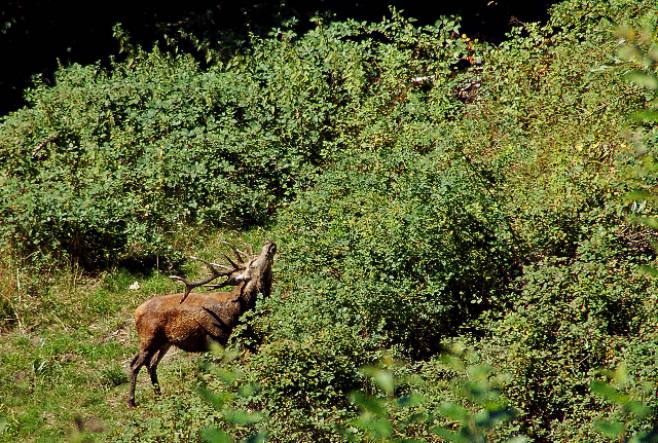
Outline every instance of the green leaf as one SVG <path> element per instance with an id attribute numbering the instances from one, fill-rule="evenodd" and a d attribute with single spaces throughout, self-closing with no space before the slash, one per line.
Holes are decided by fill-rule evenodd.
<path id="1" fill-rule="evenodd" d="M 643 404 L 639 401 L 635 400 L 630 400 L 624 405 L 624 409 L 632 413 L 639 418 L 643 418 L 647 416 L 651 412 L 651 408 Z"/>
<path id="2" fill-rule="evenodd" d="M 639 268 L 641 272 L 645 273 L 653 277 L 658 277 L 658 270 L 655 266 L 647 265 L 641 265 Z"/>
<path id="3" fill-rule="evenodd" d="M 258 422 L 262 420 L 262 417 L 258 414 L 250 413 L 246 411 L 240 410 L 232 410 L 225 413 L 224 417 L 229 423 L 240 426 L 250 425 Z"/>
<path id="4" fill-rule="evenodd" d="M 629 443 L 658 443 L 658 428 L 654 428 L 653 430 L 639 433 L 630 438 Z"/>
<path id="5" fill-rule="evenodd" d="M 644 225 L 654 229 L 658 229 L 658 218 L 652 217 L 647 217 L 641 216 L 643 217 L 635 217 L 634 219 L 638 222 Z"/>
<path id="6" fill-rule="evenodd" d="M 449 441 L 457 443 L 471 443 L 470 439 L 460 433 L 453 431 L 440 427 L 434 427 L 432 430 L 433 433 Z"/>
<path id="7" fill-rule="evenodd" d="M 402 396 L 397 399 L 397 404 L 401 407 L 411 407 L 416 406 L 423 403 L 424 397 L 412 391 L 410 394 Z"/>
<path id="8" fill-rule="evenodd" d="M 393 394 L 395 387 L 395 383 L 393 375 L 390 371 L 383 370 L 378 368 L 368 368 L 363 371 L 371 377 L 376 384 L 389 396 Z"/>
<path id="9" fill-rule="evenodd" d="M 216 428 L 212 428 L 208 427 L 209 428 L 204 428 L 201 432 L 201 436 L 202 440 L 208 443 L 232 443 L 233 440 L 229 434 L 222 430 Z"/>
<path id="10" fill-rule="evenodd" d="M 382 416 L 386 414 L 386 411 L 383 402 L 362 392 L 358 392 L 351 393 L 351 398 L 353 402 L 359 406 L 362 410 L 370 412 L 378 416 Z"/>
<path id="11" fill-rule="evenodd" d="M 650 192 L 642 190 L 634 190 L 630 192 L 629 192 L 624 195 L 624 199 L 627 201 L 632 201 L 649 200 L 655 197 L 650 193 Z"/>
<path id="12" fill-rule="evenodd" d="M 256 393 L 259 391 L 259 387 L 257 385 L 251 384 L 247 384 L 241 385 L 238 391 L 238 396 L 243 398 L 247 398 L 251 397 Z"/>
<path id="13" fill-rule="evenodd" d="M 440 360 L 444 365 L 450 369 L 460 372 L 464 371 L 465 367 L 463 360 L 456 356 L 451 354 L 444 354 L 440 356 Z"/>
<path id="14" fill-rule="evenodd" d="M 516 409 L 508 408 L 503 408 L 496 410 L 489 412 L 490 419 L 494 422 L 505 422 L 514 419 L 517 415 Z"/>
<path id="15" fill-rule="evenodd" d="M 624 427 L 623 423 L 619 422 L 603 420 L 599 420 L 594 423 L 594 428 L 596 431 L 609 437 L 615 438 L 621 435 L 624 431 Z"/>
<path id="16" fill-rule="evenodd" d="M 245 441 L 245 443 L 263 443 L 267 441 L 267 434 L 263 432 L 259 432 L 257 433 L 252 435 L 248 437 Z"/>
<path id="17" fill-rule="evenodd" d="M 627 401 L 627 397 L 620 393 L 613 387 L 605 382 L 597 381 L 593 381 L 590 385 L 592 392 L 609 401 L 616 404 L 622 404 Z"/>
<path id="18" fill-rule="evenodd" d="M 474 421 L 477 429 L 488 429 L 492 428 L 495 423 L 490 414 L 487 410 L 483 410 L 474 415 Z"/>
<path id="19" fill-rule="evenodd" d="M 449 419 L 459 422 L 463 422 L 467 420 L 470 415 L 470 411 L 462 406 L 455 403 L 449 402 L 444 402 L 439 407 L 439 413 Z"/>
<path id="20" fill-rule="evenodd" d="M 485 365 L 474 366 L 469 368 L 467 372 L 469 375 L 469 377 L 475 380 L 483 381 L 487 379 L 492 370 L 491 366 Z"/>
<path id="21" fill-rule="evenodd" d="M 393 428 L 391 423 L 388 419 L 384 418 L 377 418 L 379 419 L 370 420 L 367 426 L 369 431 L 375 435 L 381 438 L 386 438 L 390 436 L 393 432 Z"/>
<path id="22" fill-rule="evenodd" d="M 227 385 L 230 385 L 236 382 L 240 378 L 240 374 L 236 371 L 228 370 L 221 368 L 214 370 L 215 373 L 222 382 Z"/>
<path id="23" fill-rule="evenodd" d="M 644 72 L 636 70 L 626 75 L 626 79 L 640 86 L 650 89 L 658 89 L 658 79 L 656 76 L 644 73 Z"/>
<path id="24" fill-rule="evenodd" d="M 642 111 L 637 111 L 631 114 L 631 118 L 639 122 L 658 122 L 658 110 L 640 110 Z"/>
<path id="25" fill-rule="evenodd" d="M 232 397 L 230 394 L 226 393 L 215 394 L 209 390 L 204 386 L 198 386 L 197 390 L 199 394 L 204 400 L 213 405 L 214 408 L 218 410 L 222 409 L 226 402 Z"/>

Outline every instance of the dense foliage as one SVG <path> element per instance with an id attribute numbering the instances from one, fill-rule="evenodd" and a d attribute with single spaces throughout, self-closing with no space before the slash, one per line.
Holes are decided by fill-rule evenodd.
<path id="1" fill-rule="evenodd" d="M 255 244 L 272 237 L 279 244 L 274 295 L 246 317 L 230 346 L 240 351 L 230 359 L 206 356 L 176 379 L 188 389 L 176 396 L 163 381 L 167 397 L 143 404 L 148 417 L 108 414 L 104 437 L 116 441 L 185 441 L 196 438 L 226 438 L 216 426 L 243 437 L 259 431 L 274 441 L 327 441 L 459 437 L 503 441 L 524 434 L 534 441 L 607 441 L 603 417 L 623 418 L 629 401 L 608 403 L 600 381 L 608 371 L 624 366 L 630 375 L 622 388 L 648 407 L 622 431 L 628 435 L 649 430 L 656 419 L 658 302 L 655 277 L 645 270 L 654 263 L 655 206 L 651 201 L 656 169 L 635 170 L 640 145 L 644 158 L 653 160 L 658 132 L 651 113 L 640 114 L 640 124 L 628 116 L 655 105 L 656 62 L 643 64 L 646 76 L 631 75 L 640 86 L 624 77 L 635 68 L 627 48 L 656 58 L 655 5 L 652 1 L 615 0 L 608 2 L 569 0 L 554 7 L 549 22 L 518 27 L 498 48 L 461 36 L 458 22 L 447 18 L 432 26 L 417 26 L 394 11 L 381 23 L 340 22 L 323 24 L 301 35 L 277 29 L 268 39 L 254 38 L 250 50 L 205 70 L 187 54 L 127 48 L 128 59 L 107 70 L 92 65 L 61 68 L 56 86 L 37 85 L 29 91 L 30 105 L 4 118 L 0 131 L 0 233 L 7 246 L 3 267 L 10 290 L 0 293 L 0 326 L 17 326 L 6 344 L 25 349 L 29 325 L 58 328 L 68 305 L 46 315 L 58 287 L 21 291 L 17 277 L 27 265 L 73 263 L 88 267 L 115 266 L 125 259 L 170 258 L 187 248 L 218 256 L 227 233 Z M 137 278 L 140 298 L 172 290 L 159 276 L 135 277 L 113 269 L 90 297 L 124 326 L 127 312 L 107 299 L 126 300 L 130 282 Z M 391 354 L 399 363 L 388 368 L 401 383 L 381 393 L 360 368 L 388 361 Z M 472 349 L 458 371 L 438 355 L 458 342 Z M 113 399 L 124 394 L 122 374 L 113 366 L 103 381 Z M 622 24 L 647 31 L 639 38 L 614 32 Z M 7 424 L 8 436 L 20 435 L 21 413 Z M 2 364 L 18 368 L 27 363 L 10 351 Z M 80 301 L 87 295 L 73 285 L 69 295 Z M 463 408 L 458 386 L 470 393 Z M 204 385 L 201 397 L 189 386 Z M 99 314 L 85 307 L 90 320 Z M 463 427 L 449 433 L 453 422 Z"/>
<path id="2" fill-rule="evenodd" d="M 164 35 L 177 40 L 177 47 L 196 54 L 207 54 L 207 49 L 214 48 L 226 56 L 248 45 L 250 34 L 265 36 L 273 28 L 284 26 L 303 32 L 314 27 L 314 19 L 344 20 L 350 18 L 373 21 L 380 20 L 391 4 L 430 25 L 441 15 L 462 15 L 465 31 L 491 41 L 501 41 L 509 28 L 511 17 L 523 21 L 544 20 L 547 14 L 547 7 L 557 0 L 536 0 L 529 2 L 493 2 L 486 0 L 470 0 L 463 2 L 439 2 L 424 4 L 408 0 L 393 0 L 386 2 L 375 0 L 348 1 L 342 0 L 252 0 L 237 2 L 222 0 L 197 0 L 187 3 L 146 0 L 137 3 L 126 0 L 118 0 L 91 8 L 81 8 L 77 2 L 61 2 L 54 0 L 5 0 L 0 5 L 0 51 L 10 62 L 0 78 L 0 114 L 15 110 L 26 104 L 22 99 L 22 90 L 31 83 L 31 77 L 38 73 L 50 80 L 60 64 L 101 62 L 105 64 L 118 48 L 117 41 L 113 38 L 112 27 L 119 22 L 131 36 L 132 40 L 150 47 Z M 204 41 L 203 49 L 195 46 L 194 42 Z"/>
<path id="3" fill-rule="evenodd" d="M 373 32 L 372 26 L 353 24 L 308 33 L 300 42 L 292 43 L 293 35 L 282 35 L 280 40 L 255 41 L 252 53 L 203 72 L 190 56 L 137 51 L 127 63 L 116 66 L 110 74 L 95 66 L 73 66 L 58 73 L 56 88 L 38 85 L 28 94 L 31 106 L 10 115 L 2 127 L 2 236 L 24 252 L 67 254 L 86 263 L 116 261 L 118 254 L 142 256 L 154 252 L 163 253 L 163 236 L 191 224 L 240 227 L 265 222 L 276 200 L 291 197 L 296 189 L 309 183 L 317 171 L 317 166 L 340 152 L 354 124 L 367 125 L 353 114 L 390 105 L 401 91 L 398 82 L 408 82 L 411 74 L 424 74 L 430 59 L 419 60 L 414 50 L 426 57 L 445 59 L 441 67 L 457 61 L 465 49 L 462 40 L 449 40 L 451 29 L 442 26 L 437 37 L 433 28 L 418 29 L 397 20 L 380 27 L 405 47 L 397 48 L 367 40 L 359 43 L 348 39 Z"/>

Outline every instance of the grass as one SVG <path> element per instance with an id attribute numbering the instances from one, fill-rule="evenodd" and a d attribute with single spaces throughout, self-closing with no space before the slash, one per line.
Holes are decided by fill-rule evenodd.
<path id="1" fill-rule="evenodd" d="M 90 280 L 72 290 L 64 285 L 54 285 L 40 301 L 47 325 L 17 330 L 3 335 L 0 339 L 0 379 L 5 381 L 0 388 L 1 410 L 6 419 L 0 441 L 59 441 L 72 436 L 81 427 L 109 434 L 125 425 L 144 411 L 129 412 L 125 406 L 127 394 L 127 367 L 136 350 L 136 341 L 131 310 L 143 300 L 154 294 L 170 292 L 175 288 L 159 275 L 144 277 L 134 276 L 122 269 L 97 280 Z M 190 366 L 193 360 L 176 355 L 174 364 L 162 364 L 162 384 L 168 387 L 179 385 L 182 366 Z M 152 394 L 149 386 L 140 383 L 140 397 L 151 400 Z M 141 285 L 139 291 L 128 291 L 127 286 L 135 280 Z"/>
<path id="2" fill-rule="evenodd" d="M 0 275 L 1 281 L 13 285 L 3 285 L 3 300 L 10 300 L 21 322 L 0 334 L 0 442 L 101 441 L 133 441 L 139 436 L 139 441 L 186 440 L 194 437 L 204 423 L 196 422 L 206 407 L 196 391 L 197 384 L 203 380 L 208 357 L 174 350 L 166 356 L 158 371 L 164 395 L 156 401 L 145 371 L 141 371 L 137 389 L 138 408 L 132 410 L 127 408 L 128 380 L 128 366 L 137 349 L 137 341 L 132 314 L 135 307 L 151 296 L 175 292 L 181 289 L 162 273 L 154 272 L 148 275 L 137 274 L 124 269 L 117 269 L 93 277 L 83 276 L 79 269 L 73 267 L 50 278 L 50 283 L 40 285 L 37 293 L 29 295 L 27 285 L 18 291 L 7 266 Z M 241 242 L 235 235 L 216 234 L 199 242 L 185 243 L 185 249 L 206 257 L 220 257 L 220 251 L 226 251 L 226 239 L 240 246 Z M 262 243 L 263 231 L 247 232 L 243 240 L 254 245 Z M 206 272 L 204 268 L 195 264 L 184 267 L 186 271 Z M 136 282 L 139 289 L 129 289 Z M 151 436 L 142 435 L 146 428 Z"/>

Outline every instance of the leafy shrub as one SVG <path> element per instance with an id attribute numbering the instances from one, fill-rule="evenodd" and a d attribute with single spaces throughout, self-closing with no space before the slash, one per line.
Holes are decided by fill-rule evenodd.
<path id="1" fill-rule="evenodd" d="M 338 397 L 350 383 L 331 393 L 338 410 L 330 411 L 321 395 L 315 411 L 300 399 L 301 409 L 284 399 L 312 398 L 312 389 L 292 390 L 286 383 L 304 379 L 309 368 L 297 358 L 315 361 L 326 379 L 344 379 L 342 362 L 326 366 L 318 355 L 334 353 L 335 347 L 348 356 L 357 354 L 361 362 L 375 361 L 383 349 L 392 346 L 408 359 L 429 358 L 448 337 L 462 335 L 471 340 L 485 336 L 479 348 L 485 362 L 512 375 L 508 395 L 524 416 L 519 426 L 533 438 L 597 438 L 588 424 L 601 406 L 589 392 L 589 382 L 599 369 L 617 363 L 608 346 L 617 351 L 630 336 L 637 350 L 651 345 L 639 331 L 654 311 L 643 303 L 653 284 L 635 275 L 636 265 L 651 259 L 650 234 L 621 221 L 630 207 L 615 202 L 629 187 L 623 168 L 631 162 L 632 149 L 624 136 L 625 114 L 645 101 L 640 91 L 620 78 L 626 65 L 600 66 L 610 60 L 615 42 L 596 7 L 589 18 L 561 33 L 555 29 L 574 20 L 567 4 L 556 9 L 556 19 L 545 27 L 531 25 L 517 32 L 502 50 L 484 51 L 484 65 L 462 75 L 438 77 L 427 90 L 396 81 L 402 93 L 387 106 L 376 105 L 381 92 L 362 108 L 368 111 L 367 125 L 353 125 L 352 147 L 337 158 L 316 183 L 280 213 L 273 233 L 283 246 L 278 298 L 265 304 L 262 317 L 252 323 L 262 344 L 255 360 L 267 359 L 267 365 L 249 365 L 265 383 L 270 401 L 265 404 L 277 439 L 336 439 L 335 434 L 323 432 L 329 422 L 353 413 Z M 294 350 L 328 334 L 335 337 L 332 347 L 318 346 L 312 356 L 282 355 L 275 344 Z M 473 102 L 465 105 L 454 98 L 452 90 L 477 80 L 481 84 Z M 628 11 L 615 2 L 608 10 L 620 18 Z M 446 373 L 432 372 L 430 359 L 427 372 L 434 381 L 445 379 Z M 290 438 L 291 418 L 304 429 Z M 268 374 L 280 374 L 283 368 L 294 368 L 275 381 Z M 312 385 L 322 393 L 325 385 Z M 476 320 L 484 310 L 490 313 Z"/>
<path id="2" fill-rule="evenodd" d="M 632 354 L 655 345 L 655 337 L 648 336 L 645 331 L 657 328 L 656 322 L 655 283 L 639 272 L 637 266 L 619 262 L 614 258 L 592 258 L 582 247 L 580 256 L 570 263 L 562 259 L 551 259 L 527 269 L 519 281 L 521 288 L 520 294 L 513 302 L 513 309 L 500 320 L 488 325 L 491 330 L 491 338 L 481 341 L 480 350 L 492 364 L 513 377 L 506 391 L 514 406 L 522 411 L 523 430 L 533 439 L 569 441 L 582 439 L 596 441 L 597 437 L 589 425 L 603 407 L 589 389 L 601 369 L 615 366 L 624 360 L 633 361 L 638 358 Z"/>
<path id="3" fill-rule="evenodd" d="M 591 383 L 591 390 L 599 396 L 621 408 L 623 421 L 607 420 L 598 420 L 594 422 L 595 429 L 600 433 L 612 439 L 628 441 L 632 443 L 650 443 L 658 441 L 658 428 L 655 423 L 651 424 L 645 424 L 644 429 L 638 432 L 631 431 L 644 423 L 644 419 L 651 414 L 651 408 L 638 399 L 621 391 L 629 381 L 624 367 L 620 366 L 612 375 L 614 384 L 598 380 Z M 644 397 L 653 396 L 655 387 L 647 381 L 639 392 Z"/>
<path id="4" fill-rule="evenodd" d="M 500 393 L 500 378 L 491 373 L 491 368 L 484 365 L 468 366 L 454 350 L 450 353 L 443 354 L 439 359 L 442 365 L 453 376 L 446 382 L 453 390 L 450 401 L 444 396 L 438 399 L 432 396 L 433 390 L 424 379 L 416 375 L 408 377 L 396 377 L 391 369 L 368 368 L 364 371 L 371 377 L 375 388 L 373 394 L 361 391 L 354 392 L 351 397 L 360 409 L 359 417 L 351 421 L 344 434 L 348 441 L 359 441 L 357 430 L 361 430 L 367 441 L 400 442 L 433 440 L 437 436 L 446 441 L 461 443 L 482 443 L 489 441 L 496 427 L 508 425 L 518 412 L 509 407 L 507 399 Z M 506 441 L 520 443 L 528 440 L 522 436 L 518 436 Z M 440 402 L 437 407 L 433 404 Z"/>
<path id="5" fill-rule="evenodd" d="M 504 287 L 513 271 L 513 256 L 511 236 L 502 215 L 486 190 L 486 183 L 470 171 L 467 164 L 448 152 L 437 151 L 427 156 L 410 153 L 402 148 L 401 152 L 382 150 L 376 154 L 367 154 L 339 163 L 332 173 L 324 173 L 322 185 L 305 193 L 281 217 L 282 235 L 289 250 L 286 256 L 296 273 L 323 279 L 332 290 L 327 303 L 333 313 L 350 312 L 334 321 L 350 321 L 368 337 L 382 337 L 371 342 L 378 346 L 394 343 L 404 344 L 406 349 L 421 353 L 436 350 L 440 337 L 489 304 L 497 289 Z M 304 281 L 298 282 L 294 297 L 297 301 L 314 296 L 314 287 L 304 288 Z"/>
<path id="6" fill-rule="evenodd" d="M 371 107 L 359 106 L 366 98 L 384 107 L 399 94 L 399 74 L 408 77 L 428 64 L 430 57 L 443 56 L 443 67 L 461 57 L 460 40 L 448 40 L 451 25 L 420 30 L 398 16 L 379 25 L 348 23 L 319 28 L 300 38 L 285 33 L 280 39 L 255 40 L 250 52 L 202 71 L 190 55 L 134 50 L 126 62 L 113 65 L 110 73 L 96 66 L 72 66 L 58 70 L 54 87 L 39 82 L 26 94 L 30 105 L 6 117 L 0 128 L 0 199 L 1 235 L 25 255 L 34 251 L 59 257 L 69 255 L 90 265 L 115 262 L 117 256 L 140 257 L 156 252 L 167 253 L 165 238 L 193 224 L 240 227 L 266 222 L 278 200 L 288 198 L 316 176 L 316 168 L 340 149 L 355 122 L 345 116 L 364 118 Z M 392 43 L 378 43 L 368 35 L 380 29 Z"/>

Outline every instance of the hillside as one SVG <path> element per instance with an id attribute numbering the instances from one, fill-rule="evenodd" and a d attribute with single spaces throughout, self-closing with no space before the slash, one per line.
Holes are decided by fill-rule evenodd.
<path id="1" fill-rule="evenodd" d="M 457 19 L 445 18 L 432 25 L 418 25 L 395 10 L 380 22 L 321 22 L 302 34 L 279 28 L 236 54 L 215 54 L 204 64 L 172 43 L 146 50 L 121 37 L 124 50 L 109 67 L 73 65 L 59 68 L 54 86 L 38 82 L 26 92 L 27 106 L 1 119 L 0 124 L 0 441 L 226 441 L 210 428 L 224 429 L 239 440 L 254 434 L 279 442 L 358 441 L 445 441 L 460 422 L 496 442 L 523 436 L 534 442 L 627 441 L 636 434 L 658 442 L 650 431 L 658 420 L 658 282 L 655 277 L 656 106 L 658 41 L 654 0 L 567 0 L 552 7 L 547 24 L 522 24 L 497 46 L 462 35 Z M 226 350 L 202 355 L 170 352 L 158 369 L 164 396 L 156 399 L 144 373 L 139 377 L 137 409 L 127 409 L 127 368 L 138 347 L 131 313 L 144 299 L 181 290 L 167 275 L 204 273 L 189 255 L 217 260 L 230 244 L 260 247 L 267 238 L 277 242 L 273 293 L 243 317 Z"/>

